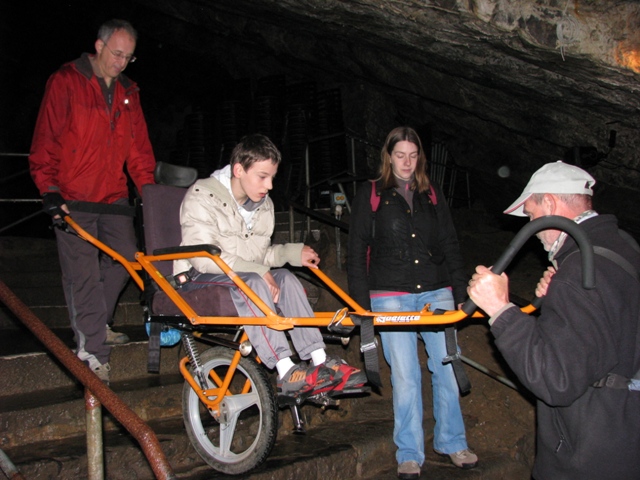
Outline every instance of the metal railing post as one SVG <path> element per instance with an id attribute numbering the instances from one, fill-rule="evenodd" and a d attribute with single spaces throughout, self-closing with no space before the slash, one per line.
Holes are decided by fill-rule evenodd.
<path id="1" fill-rule="evenodd" d="M 104 480 L 104 460 L 103 441 L 102 418 L 102 407 L 99 401 L 89 389 L 85 389 L 86 430 L 88 470 L 88 480 Z"/>

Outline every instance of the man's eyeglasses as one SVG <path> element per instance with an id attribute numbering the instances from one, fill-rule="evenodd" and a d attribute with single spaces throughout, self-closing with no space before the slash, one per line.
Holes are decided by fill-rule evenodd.
<path id="1" fill-rule="evenodd" d="M 119 60 L 124 60 L 128 63 L 132 63 L 136 61 L 137 57 L 136 57 L 132 55 L 125 55 L 123 52 L 119 51 L 114 52 L 114 51 L 110 49 L 106 43 L 107 42 L 103 42 L 105 47 L 106 47 L 113 56 Z"/>

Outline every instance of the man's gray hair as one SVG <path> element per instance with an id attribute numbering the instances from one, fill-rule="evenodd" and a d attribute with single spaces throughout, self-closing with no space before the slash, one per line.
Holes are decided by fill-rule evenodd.
<path id="1" fill-rule="evenodd" d="M 129 22 L 124 20 L 116 19 L 112 19 L 102 24 L 98 31 L 98 36 L 97 38 L 101 40 L 106 44 L 115 31 L 122 30 L 126 31 L 137 43 L 138 36 L 137 32 Z"/>
<path id="2" fill-rule="evenodd" d="M 585 194 L 552 194 L 557 197 L 563 202 L 570 207 L 577 209 L 584 208 L 584 211 L 592 209 L 592 196 Z M 536 205 L 539 205 L 542 201 L 545 194 L 543 193 L 533 193 L 530 198 L 534 201 Z"/>

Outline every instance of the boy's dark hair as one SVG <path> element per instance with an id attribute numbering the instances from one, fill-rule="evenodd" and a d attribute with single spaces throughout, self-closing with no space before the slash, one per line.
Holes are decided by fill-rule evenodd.
<path id="1" fill-rule="evenodd" d="M 281 161 L 281 153 L 269 138 L 261 134 L 253 134 L 242 137 L 231 153 L 230 162 L 232 169 L 235 164 L 240 164 L 246 172 L 255 162 L 269 160 L 274 164 L 278 166 Z"/>

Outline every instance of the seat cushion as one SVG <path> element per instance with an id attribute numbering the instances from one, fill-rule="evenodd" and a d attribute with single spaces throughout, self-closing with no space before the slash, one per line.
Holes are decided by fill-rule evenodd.
<path id="1" fill-rule="evenodd" d="M 237 317 L 238 315 L 232 299 L 229 288 L 221 286 L 209 286 L 194 290 L 185 292 L 178 290 L 180 295 L 194 310 L 198 315 L 205 316 L 218 316 Z M 154 294 L 152 305 L 152 311 L 154 315 L 182 315 L 182 313 L 166 293 L 159 291 Z"/>
<path id="2" fill-rule="evenodd" d="M 150 184 L 143 186 L 143 210 L 145 245 L 147 253 L 153 253 L 156 249 L 174 247 L 179 246 L 181 241 L 180 216 L 180 206 L 187 189 L 166 185 Z M 188 292 L 178 291 L 188 304 L 201 316 L 238 316 L 228 288 L 221 286 L 211 286 Z M 159 291 L 154 294 L 151 308 L 153 315 L 182 315 L 179 309 L 164 292 Z M 154 262 L 154 266 L 165 276 L 172 274 L 173 268 L 173 261 Z"/>

